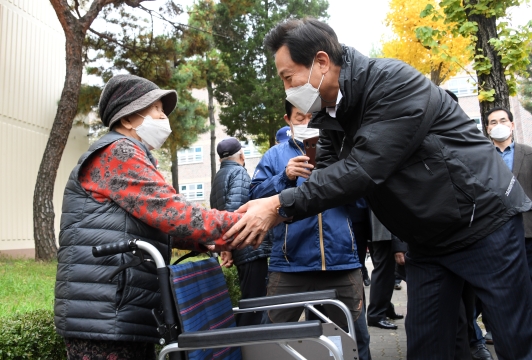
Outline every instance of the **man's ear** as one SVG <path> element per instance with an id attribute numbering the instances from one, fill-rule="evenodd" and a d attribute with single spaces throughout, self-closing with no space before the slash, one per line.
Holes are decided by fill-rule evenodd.
<path id="1" fill-rule="evenodd" d="M 318 51 L 317 55 L 316 56 L 316 61 L 319 65 L 319 69 L 322 74 L 326 74 L 328 72 L 331 65 L 331 61 L 328 54 L 324 51 Z"/>
<path id="2" fill-rule="evenodd" d="M 285 114 L 284 117 L 284 119 L 288 126 L 291 126 L 291 122 L 287 114 Z"/>

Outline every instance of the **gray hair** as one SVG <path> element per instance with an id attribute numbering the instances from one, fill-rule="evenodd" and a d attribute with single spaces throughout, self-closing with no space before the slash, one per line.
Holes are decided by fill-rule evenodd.
<path id="1" fill-rule="evenodd" d="M 230 160 L 234 161 L 238 160 L 243 153 L 243 149 L 241 149 L 234 154 L 220 159 L 221 161 Z"/>

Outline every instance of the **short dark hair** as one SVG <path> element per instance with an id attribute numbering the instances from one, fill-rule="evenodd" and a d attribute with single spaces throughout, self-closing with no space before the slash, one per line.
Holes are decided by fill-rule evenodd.
<path id="1" fill-rule="evenodd" d="M 275 54 L 282 46 L 286 45 L 290 53 L 291 58 L 295 63 L 303 65 L 308 68 L 310 67 L 314 58 L 318 51 L 325 51 L 329 56 L 333 63 L 338 66 L 342 65 L 342 57 L 343 51 L 336 34 L 330 26 L 314 18 L 307 17 L 302 19 L 287 19 L 277 24 L 264 38 L 264 45 L 271 53 Z"/>
<path id="2" fill-rule="evenodd" d="M 498 111 L 505 111 L 510 121 L 513 122 L 513 114 L 508 109 L 501 107 L 497 107 L 490 109 L 485 116 L 486 126 L 488 126 L 488 120 L 487 120 L 490 114 L 491 115 L 493 112 Z"/>
<path id="3" fill-rule="evenodd" d="M 285 108 L 286 114 L 290 120 L 293 110 L 294 106 L 289 102 L 290 101 L 285 100 Z"/>

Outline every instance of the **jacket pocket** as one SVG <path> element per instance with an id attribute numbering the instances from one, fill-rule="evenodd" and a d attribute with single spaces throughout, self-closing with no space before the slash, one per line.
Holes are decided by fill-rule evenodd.
<path id="1" fill-rule="evenodd" d="M 453 229 L 461 218 L 458 202 L 455 195 L 456 191 L 450 176 L 445 159 L 441 151 L 437 151 L 425 157 L 419 157 L 417 161 L 411 162 L 392 176 L 382 185 L 375 189 L 374 194 L 369 197 L 372 202 L 373 211 L 390 231 L 401 239 L 418 243 L 434 242 L 436 238 L 440 238 Z"/>

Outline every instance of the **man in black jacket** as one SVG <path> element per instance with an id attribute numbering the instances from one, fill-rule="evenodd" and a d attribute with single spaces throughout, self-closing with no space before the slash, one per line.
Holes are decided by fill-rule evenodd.
<path id="1" fill-rule="evenodd" d="M 473 285 L 491 321 L 498 359 L 532 359 L 532 284 L 529 280 L 525 255 L 522 213 L 532 209 L 532 203 L 489 141 L 478 130 L 475 124 L 446 93 L 413 68 L 397 60 L 367 58 L 352 48 L 340 44 L 333 30 L 326 24 L 313 19 L 292 19 L 279 24 L 265 37 L 265 46 L 273 52 L 278 73 L 284 84 L 288 100 L 304 111 L 316 112 L 309 126 L 321 128 L 316 168 L 307 181 L 297 188 L 286 189 L 277 196 L 251 201 L 238 211 L 248 212 L 225 236 L 237 247 L 260 243 L 268 228 L 281 221 L 297 220 L 365 196 L 375 214 L 392 233 L 410 245 L 406 260 L 408 283 L 408 314 L 406 320 L 409 359 L 453 359 L 459 301 L 464 279 Z"/>
<path id="2" fill-rule="evenodd" d="M 213 182 L 210 197 L 210 207 L 219 210 L 234 211 L 249 200 L 250 177 L 245 168 L 245 157 L 240 143 L 236 138 L 230 137 L 219 142 L 217 146 L 217 152 L 220 158 L 221 165 L 219 170 L 216 174 Z M 257 250 L 250 247 L 230 252 L 222 252 L 222 265 L 229 267 L 234 263 L 237 267 L 242 298 L 249 298 L 266 296 L 266 282 L 268 267 L 267 259 L 271 249 L 271 243 L 265 240 Z M 256 325 L 261 324 L 262 312 L 249 312 L 236 315 L 237 326 Z"/>

